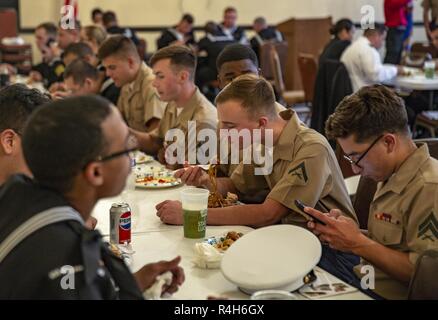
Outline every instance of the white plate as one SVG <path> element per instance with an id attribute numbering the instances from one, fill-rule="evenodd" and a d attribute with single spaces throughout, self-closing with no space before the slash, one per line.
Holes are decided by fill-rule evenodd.
<path id="1" fill-rule="evenodd" d="M 278 289 L 295 290 L 303 284 L 303 279 L 316 265 L 319 261 L 321 256 L 321 244 L 317 237 L 306 229 L 290 225 L 276 225 L 258 229 L 249 233 L 237 241 L 225 252 L 221 265 L 222 272 L 226 279 L 235 284 L 244 292 L 251 293 L 259 290 Z"/>
<path id="2" fill-rule="evenodd" d="M 162 171 L 160 172 L 155 172 L 143 174 L 140 174 L 140 175 L 136 177 L 139 178 L 143 176 L 150 176 L 154 178 L 154 180 L 146 182 L 135 182 L 135 187 L 137 188 L 150 189 L 157 189 L 173 187 L 181 185 L 181 180 L 179 179 L 175 179 L 171 173 L 172 172 L 166 171 Z M 163 183 L 157 182 L 161 179 L 166 180 L 171 179 L 172 181 Z"/>
<path id="3" fill-rule="evenodd" d="M 155 159 L 152 156 L 141 153 L 140 153 L 136 155 L 135 159 L 135 163 L 138 164 L 148 163 L 153 161 Z"/>

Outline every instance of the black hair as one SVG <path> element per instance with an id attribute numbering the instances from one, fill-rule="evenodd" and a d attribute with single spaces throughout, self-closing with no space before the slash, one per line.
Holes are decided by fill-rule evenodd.
<path id="1" fill-rule="evenodd" d="M 348 32 L 354 27 L 354 23 L 349 19 L 341 19 L 337 21 L 335 25 L 333 25 L 330 29 L 330 34 L 334 36 L 335 36 L 343 30 L 345 30 Z"/>
<path id="2" fill-rule="evenodd" d="M 105 11 L 102 18 L 103 23 L 105 26 L 110 23 L 116 22 L 117 21 L 117 17 L 115 13 L 116 12 L 110 11 Z"/>
<path id="3" fill-rule="evenodd" d="M 87 55 L 88 56 L 93 56 L 94 54 L 91 47 L 87 44 L 83 42 L 79 42 L 77 43 L 73 43 L 67 46 L 63 53 L 63 56 L 67 56 L 67 55 L 71 54 L 75 55 L 78 59 L 85 59 Z"/>
<path id="4" fill-rule="evenodd" d="M 72 77 L 75 84 L 83 85 L 87 78 L 91 78 L 95 80 L 98 79 L 99 73 L 98 69 L 86 61 L 82 59 L 76 59 L 66 67 L 63 75 L 64 79 Z"/>
<path id="5" fill-rule="evenodd" d="M 100 157 L 108 146 L 101 128 L 102 123 L 111 114 L 112 109 L 108 100 L 98 96 L 80 96 L 52 102 L 44 106 L 31 115 L 24 131 L 22 145 L 25 159 L 36 181 L 42 186 L 64 194 L 71 190 L 75 178 L 83 169 L 89 163 Z M 58 164 L 62 158 L 62 167 Z"/>
<path id="6" fill-rule="evenodd" d="M 91 16 L 93 20 L 95 16 L 99 14 L 102 14 L 103 16 L 103 11 L 99 8 L 94 8 L 91 13 Z"/>
<path id="7" fill-rule="evenodd" d="M 31 89 L 22 84 L 15 84 L 2 88 L 0 91 L 0 132 L 10 128 L 20 135 L 22 133 L 25 123 L 32 112 L 42 105 L 51 101 L 49 96 L 42 93 L 36 89 Z"/>
<path id="8" fill-rule="evenodd" d="M 184 14 L 181 19 L 181 21 L 185 21 L 190 24 L 193 24 L 194 22 L 194 17 L 190 14 Z"/>
<path id="9" fill-rule="evenodd" d="M 241 44 L 230 44 L 224 48 L 218 56 L 216 63 L 217 70 L 219 71 L 222 65 L 227 62 L 243 60 L 250 59 L 258 69 L 259 65 L 258 60 L 256 53 L 249 47 Z"/>
<path id="10" fill-rule="evenodd" d="M 44 29 L 49 37 L 54 38 L 57 36 L 58 29 L 56 25 L 54 23 L 50 22 L 46 22 L 46 23 L 39 24 L 35 29 L 35 30 L 40 29 Z"/>

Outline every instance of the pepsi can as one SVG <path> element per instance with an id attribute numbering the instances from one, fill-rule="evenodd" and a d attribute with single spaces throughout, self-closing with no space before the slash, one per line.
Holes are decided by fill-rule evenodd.
<path id="1" fill-rule="evenodd" d="M 110 242 L 114 244 L 123 244 L 131 242 L 131 209 L 127 203 L 115 203 L 111 205 L 110 214 Z"/>

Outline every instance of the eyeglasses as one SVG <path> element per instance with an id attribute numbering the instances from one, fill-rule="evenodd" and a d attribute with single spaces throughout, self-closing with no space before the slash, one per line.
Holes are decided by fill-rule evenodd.
<path id="1" fill-rule="evenodd" d="M 132 148 L 117 152 L 111 154 L 106 156 L 102 157 L 101 156 L 96 159 L 96 161 L 101 162 L 103 162 L 111 160 L 117 157 L 122 156 L 127 154 L 131 158 L 133 158 L 133 153 L 137 151 L 138 151 L 138 147 L 134 147 L 136 148 Z"/>
<path id="2" fill-rule="evenodd" d="M 349 156 L 345 155 L 343 155 L 344 159 L 348 161 L 351 165 L 354 165 L 360 168 L 362 168 L 359 164 L 359 163 L 367 154 L 372 148 L 384 135 L 380 135 L 379 137 L 375 139 L 362 155 L 355 161 Z"/>

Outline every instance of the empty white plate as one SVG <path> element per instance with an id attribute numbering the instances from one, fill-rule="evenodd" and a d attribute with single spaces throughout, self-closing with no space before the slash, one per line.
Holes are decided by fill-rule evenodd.
<path id="1" fill-rule="evenodd" d="M 258 229 L 246 234 L 232 245 L 224 254 L 221 265 L 222 274 L 231 282 L 235 284 L 243 291 L 249 294 L 259 290 L 278 289 L 292 291 L 303 285 L 303 279 L 319 262 L 321 255 L 321 245 L 319 239 L 311 232 L 303 228 L 291 225 L 276 225 Z"/>

